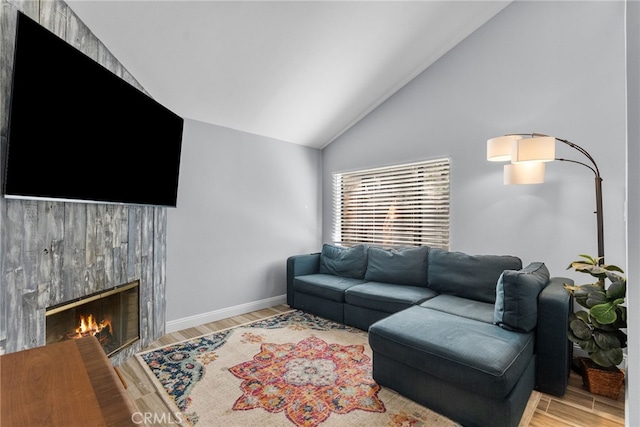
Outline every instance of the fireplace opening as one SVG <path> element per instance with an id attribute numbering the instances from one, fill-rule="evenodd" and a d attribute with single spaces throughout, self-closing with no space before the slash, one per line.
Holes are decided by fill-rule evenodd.
<path id="1" fill-rule="evenodd" d="M 113 355 L 130 345 L 139 339 L 140 326 L 139 321 L 139 280 L 125 285 L 119 286 L 71 301 L 47 308 L 46 313 L 46 344 L 54 343 L 71 339 L 76 339 L 91 335 L 96 336 L 108 357 Z"/>

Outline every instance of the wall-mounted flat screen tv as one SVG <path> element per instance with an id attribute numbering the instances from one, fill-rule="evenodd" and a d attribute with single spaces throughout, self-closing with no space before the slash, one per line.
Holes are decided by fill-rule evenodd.
<path id="1" fill-rule="evenodd" d="M 17 25 L 4 182 L 4 193 L 7 198 L 36 199 L 176 207 L 178 181 L 183 127 L 183 119 L 96 62 L 20 12 Z"/>

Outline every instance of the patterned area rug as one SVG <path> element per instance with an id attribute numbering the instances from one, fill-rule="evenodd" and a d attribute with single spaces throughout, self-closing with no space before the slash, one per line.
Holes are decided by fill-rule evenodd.
<path id="1" fill-rule="evenodd" d="M 305 426 L 457 426 L 454 422 L 385 388 L 378 386 L 372 379 L 371 350 L 368 345 L 367 333 L 299 311 L 291 311 L 259 321 L 141 353 L 136 356 L 165 399 L 176 415 L 174 421 L 183 425 L 203 427 L 218 426 Z M 527 424 L 537 404 L 530 399 L 528 410 L 522 422 Z"/>

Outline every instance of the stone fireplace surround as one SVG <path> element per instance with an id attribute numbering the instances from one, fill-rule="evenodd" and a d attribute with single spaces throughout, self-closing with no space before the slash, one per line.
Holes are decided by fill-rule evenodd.
<path id="1" fill-rule="evenodd" d="M 139 280 L 131 283 L 103 291 L 52 307 L 46 309 L 46 345 L 52 344 L 73 339 L 79 339 L 89 336 L 95 336 L 108 357 L 113 356 L 134 343 L 139 339 Z"/>
<path id="2" fill-rule="evenodd" d="M 116 366 L 165 333 L 166 208 L 153 207 L 15 200 L 0 198 L 0 354 L 36 347 L 45 344 L 45 312 L 48 307 L 140 279 L 140 340 L 110 359 Z M 135 80 L 80 20 L 64 2 L 56 0 L 0 0 L 1 43 L 0 56 L 0 148 L 3 167 L 7 143 L 8 111 L 17 11 L 23 12 L 133 85 L 143 90 Z M 114 173 L 131 173 L 115 167 Z M 96 156 L 100 150 L 110 147 L 97 147 Z"/>
<path id="3" fill-rule="evenodd" d="M 59 223 L 61 236 L 52 237 L 49 231 L 34 234 L 16 232 L 8 233 L 3 240 L 4 266 L 14 266 L 3 271 L 4 284 L 2 288 L 3 330 L 2 350 L 7 353 L 44 345 L 46 340 L 46 308 L 132 281 L 140 280 L 140 340 L 110 359 L 117 365 L 164 334 L 165 314 L 164 287 L 164 253 L 166 221 L 165 209 L 106 205 L 88 205 L 77 203 L 30 202 L 6 200 L 7 212 L 24 212 L 23 220 L 15 222 L 10 217 L 6 224 L 13 229 L 33 230 L 40 221 Z"/>

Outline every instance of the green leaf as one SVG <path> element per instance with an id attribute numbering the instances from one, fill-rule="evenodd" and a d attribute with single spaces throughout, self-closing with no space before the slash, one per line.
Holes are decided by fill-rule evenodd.
<path id="1" fill-rule="evenodd" d="M 625 306 L 619 305 L 617 308 L 619 316 L 618 316 L 620 320 L 624 322 L 624 326 L 620 326 L 621 328 L 625 328 L 627 327 L 626 323 L 627 317 L 627 309 Z"/>
<path id="2" fill-rule="evenodd" d="M 607 288 L 606 294 L 607 298 L 612 299 L 624 299 L 626 295 L 626 281 L 622 280 L 615 280 L 617 281 L 612 281 L 611 285 Z"/>
<path id="3" fill-rule="evenodd" d="M 620 343 L 622 349 L 627 347 L 627 336 L 623 331 L 619 330 L 618 329 L 615 333 Z"/>
<path id="4" fill-rule="evenodd" d="M 581 339 L 577 337 L 573 334 L 570 329 L 567 334 L 568 339 L 573 343 L 577 345 L 587 353 L 591 353 L 600 350 L 591 336 L 589 339 Z"/>
<path id="5" fill-rule="evenodd" d="M 573 265 L 597 265 L 598 261 L 598 258 L 594 258 L 591 256 L 587 254 L 579 254 L 579 256 L 584 259 L 573 261 L 568 268 L 571 268 L 575 266 Z"/>
<path id="6" fill-rule="evenodd" d="M 593 337 L 595 342 L 600 349 L 605 350 L 609 350 L 617 348 L 621 348 L 621 343 L 616 333 L 598 331 L 594 331 Z"/>
<path id="7" fill-rule="evenodd" d="M 602 278 L 606 276 L 606 270 L 603 266 L 595 265 L 585 263 L 581 263 L 572 263 L 572 267 L 573 267 L 575 271 L 589 274 L 595 277 Z"/>
<path id="8" fill-rule="evenodd" d="M 586 302 L 587 307 L 592 308 L 599 305 L 605 304 L 609 302 L 606 296 L 606 293 L 602 291 L 595 291 L 593 292 L 589 292 Z"/>
<path id="9" fill-rule="evenodd" d="M 614 323 L 617 319 L 617 315 L 616 310 L 617 304 L 610 302 L 606 303 L 593 306 L 590 310 L 590 314 L 599 324 L 605 325 Z"/>
<path id="10" fill-rule="evenodd" d="M 591 359 L 597 364 L 603 367 L 611 367 L 616 366 L 622 362 L 623 358 L 623 353 L 621 349 L 617 348 L 618 349 L 605 350 L 601 350 L 591 353 L 590 354 Z"/>
<path id="11" fill-rule="evenodd" d="M 626 322 L 625 322 L 620 319 L 620 315 L 618 311 L 617 313 L 617 318 L 615 322 L 611 324 L 601 324 L 596 321 L 592 319 L 593 326 L 598 329 L 602 330 L 606 332 L 613 332 L 621 328 L 625 328 L 626 326 Z"/>
<path id="12" fill-rule="evenodd" d="M 616 366 L 622 362 L 622 348 L 627 347 L 627 335 L 623 331 L 627 326 L 627 307 L 624 306 L 626 294 L 626 280 L 623 269 L 615 265 L 604 265 L 602 257 L 595 257 L 585 254 L 579 254 L 580 259 L 571 263 L 568 268 L 572 268 L 577 272 L 586 273 L 598 279 L 595 283 L 577 286 L 564 283 L 565 290 L 571 294 L 577 303 L 589 311 L 580 310 L 569 314 L 569 328 L 567 335 L 570 340 L 589 353 L 592 360 L 601 366 L 606 367 Z M 606 286 L 607 278 L 611 284 Z"/>
<path id="13" fill-rule="evenodd" d="M 586 308 L 590 308 L 594 305 L 606 302 L 606 294 L 601 287 L 593 284 L 584 284 L 586 285 L 575 286 L 565 285 L 565 287 L 573 296 L 578 304 Z"/>
<path id="14" fill-rule="evenodd" d="M 606 265 L 602 267 L 604 268 L 608 271 L 613 271 L 621 273 L 624 273 L 624 271 L 619 267 L 615 265 Z"/>
<path id="15" fill-rule="evenodd" d="M 592 293 L 603 292 L 603 290 L 599 285 L 595 284 L 586 284 L 578 286 L 579 290 L 577 292 L 581 293 L 585 293 L 587 294 Z"/>
<path id="16" fill-rule="evenodd" d="M 584 341 L 578 338 L 573 334 L 571 330 L 568 330 L 567 335 L 568 339 L 575 344 L 579 345 L 582 349 L 582 345 L 581 342 Z"/>
<path id="17" fill-rule="evenodd" d="M 578 318 L 582 320 L 584 323 L 588 324 L 590 321 L 588 312 L 583 310 L 582 310 L 575 312 L 573 315 Z"/>
<path id="18" fill-rule="evenodd" d="M 593 339 L 588 339 L 590 340 L 579 340 L 574 342 L 581 348 L 581 349 L 590 354 L 597 351 L 600 351 L 599 347 L 598 347 Z"/>
<path id="19" fill-rule="evenodd" d="M 603 257 L 594 257 L 584 254 L 580 254 L 581 260 L 571 262 L 567 269 L 573 268 L 575 271 L 589 274 L 600 279 L 604 279 L 606 277 L 607 273 L 613 271 L 623 273 L 623 270 L 619 267 L 615 265 L 599 265 Z"/>
<path id="20" fill-rule="evenodd" d="M 579 340 L 589 340 L 592 336 L 592 331 L 588 324 L 581 319 L 577 318 L 569 323 L 569 327 L 574 336 Z"/>
<path id="21" fill-rule="evenodd" d="M 593 257 L 587 254 L 579 254 L 579 256 L 586 259 L 592 264 L 597 264 L 597 258 L 593 258 Z"/>

